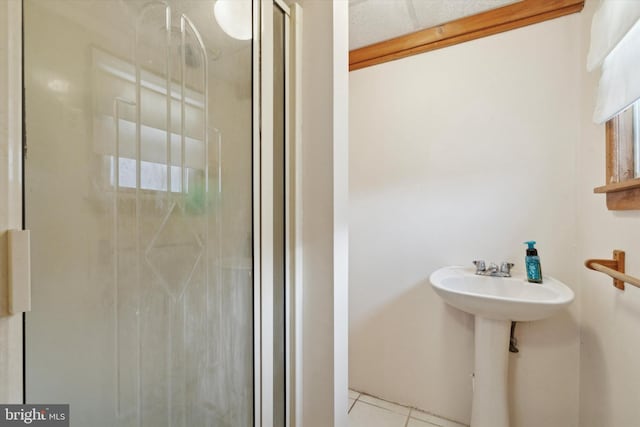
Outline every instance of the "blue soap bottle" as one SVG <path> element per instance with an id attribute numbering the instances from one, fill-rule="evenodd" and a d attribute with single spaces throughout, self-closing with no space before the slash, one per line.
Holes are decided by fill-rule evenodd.
<path id="1" fill-rule="evenodd" d="M 527 276 L 527 281 L 534 283 L 542 283 L 542 277 L 540 261 L 537 250 L 534 246 L 537 243 L 534 241 L 523 242 L 528 245 L 526 252 L 525 260 L 525 264 Z"/>

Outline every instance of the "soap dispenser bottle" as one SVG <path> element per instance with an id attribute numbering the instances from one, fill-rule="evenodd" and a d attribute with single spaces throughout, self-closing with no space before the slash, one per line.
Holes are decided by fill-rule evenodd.
<path id="1" fill-rule="evenodd" d="M 525 260 L 525 264 L 527 276 L 527 281 L 534 283 L 542 283 L 542 277 L 540 261 L 537 250 L 534 246 L 537 243 L 534 241 L 523 242 L 528 245 L 526 252 Z"/>

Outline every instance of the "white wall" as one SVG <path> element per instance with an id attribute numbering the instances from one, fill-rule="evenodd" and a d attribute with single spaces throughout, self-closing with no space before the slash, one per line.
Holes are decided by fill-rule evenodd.
<path id="1" fill-rule="evenodd" d="M 21 89 L 22 85 L 21 72 L 21 2 L 18 0 L 0 1 L 0 403 L 22 403 L 22 373 L 23 369 L 22 356 L 22 314 L 8 315 L 7 250 L 7 229 L 22 229 L 22 167 L 21 163 L 22 117 Z"/>
<path id="2" fill-rule="evenodd" d="M 445 305 L 429 286 L 428 275 L 444 265 L 469 265 L 473 259 L 516 262 L 516 269 L 523 270 L 524 240 L 537 239 L 544 274 L 555 276 L 579 292 L 580 259 L 576 253 L 577 238 L 575 177 L 576 147 L 580 140 L 581 15 L 571 16 L 350 73 L 350 387 L 467 423 L 470 417 L 473 358 L 473 317 Z M 518 324 L 519 354 L 510 356 L 511 417 L 514 427 L 576 427 L 578 411 L 579 338 L 576 302 L 570 310 L 545 321 Z"/>
<path id="3" fill-rule="evenodd" d="M 306 427 L 347 427 L 348 381 L 347 375 L 348 341 L 348 265 L 347 227 L 348 183 L 348 5 L 346 1 L 304 0 L 303 5 L 302 118 L 302 180 L 303 324 L 302 415 L 299 425 Z"/>
<path id="4" fill-rule="evenodd" d="M 600 273 L 581 268 L 578 278 L 582 291 L 580 391 L 580 427 L 634 427 L 640 424 L 640 365 L 637 360 L 640 349 L 640 290 L 628 284 L 624 293 L 611 286 L 611 279 Z M 583 99 L 581 111 L 582 135 L 577 151 L 580 165 L 577 192 L 579 197 L 580 243 L 580 260 L 591 258 L 610 258 L 614 249 L 626 250 L 626 269 L 629 274 L 640 276 L 640 211 L 615 212 L 606 210 L 605 196 L 593 194 L 593 188 L 605 184 L 605 134 L 603 125 L 594 125 L 591 120 L 595 104 L 595 94 L 599 72 L 589 73 L 583 72 Z M 581 65 L 586 64 L 591 19 L 597 2 L 588 0 L 582 18 L 582 35 L 584 43 L 581 55 Z"/>

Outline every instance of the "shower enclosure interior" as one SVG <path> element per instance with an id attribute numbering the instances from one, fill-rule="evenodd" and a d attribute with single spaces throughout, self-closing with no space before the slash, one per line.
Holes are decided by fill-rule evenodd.
<path id="1" fill-rule="evenodd" d="M 286 196 L 286 65 L 288 10 L 280 3 L 234 0 L 231 11 L 244 19 L 248 37 L 230 36 L 218 25 L 214 0 L 24 0 L 25 121 L 27 148 L 25 158 L 25 224 L 32 232 L 32 311 L 25 318 L 25 402 L 30 403 L 70 403 L 71 426 L 223 426 L 236 427 L 260 425 L 260 378 L 270 377 L 270 402 L 274 426 L 285 426 Z M 260 173 L 260 111 L 258 55 L 262 55 L 262 46 L 255 38 L 259 14 L 270 14 L 269 43 L 273 74 L 266 83 L 272 88 L 273 121 L 268 150 L 272 156 L 267 194 Z M 254 268 L 266 245 L 272 264 L 273 302 L 270 306 L 269 366 L 264 366 L 259 346 L 264 345 L 260 293 L 264 284 Z M 267 196 L 272 224 L 257 224 Z M 269 227 L 274 241 L 262 241 L 256 233 Z"/>

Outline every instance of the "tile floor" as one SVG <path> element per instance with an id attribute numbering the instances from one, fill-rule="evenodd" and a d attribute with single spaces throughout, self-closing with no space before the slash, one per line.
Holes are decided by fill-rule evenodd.
<path id="1" fill-rule="evenodd" d="M 441 418 L 436 416 L 416 409 L 403 406 L 376 398 L 353 390 L 349 390 L 349 427 L 468 427 L 462 424 Z"/>

